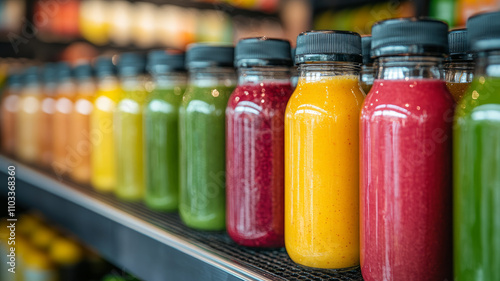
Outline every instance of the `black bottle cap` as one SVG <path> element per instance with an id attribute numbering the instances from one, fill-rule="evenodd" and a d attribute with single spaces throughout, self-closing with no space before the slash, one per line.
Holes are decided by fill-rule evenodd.
<path id="1" fill-rule="evenodd" d="M 374 24 L 372 28 L 372 57 L 403 55 L 420 55 L 443 56 L 448 53 L 448 25 L 444 22 L 436 20 L 424 18 L 399 18 L 381 21 Z"/>
<path id="2" fill-rule="evenodd" d="M 264 37 L 256 37 L 252 38 L 247 38 L 239 41 L 235 48 L 235 54 L 234 65 L 237 67 L 264 66 L 292 66 L 291 49 L 289 41 L 280 39 L 275 39 Z"/>
<path id="3" fill-rule="evenodd" d="M 69 64 L 65 62 L 60 62 L 56 64 L 57 71 L 57 82 L 61 82 L 66 81 L 72 78 L 73 73 L 71 68 Z"/>
<path id="4" fill-rule="evenodd" d="M 150 73 L 154 74 L 170 72 L 175 71 L 185 71 L 185 57 L 184 53 L 172 51 L 173 50 L 154 50 L 148 53 L 148 60 L 147 69 Z"/>
<path id="5" fill-rule="evenodd" d="M 370 35 L 366 35 L 361 37 L 362 47 L 363 65 L 368 65 L 373 64 L 374 60 L 371 56 L 371 44 L 372 38 Z"/>
<path id="6" fill-rule="evenodd" d="M 234 47 L 226 45 L 220 45 L 204 43 L 189 44 L 186 56 L 186 68 L 195 68 L 220 67 L 234 67 Z"/>
<path id="7" fill-rule="evenodd" d="M 448 59 L 451 61 L 456 60 L 472 60 L 473 58 L 468 46 L 467 35 L 467 29 L 456 29 L 450 31 L 448 36 L 449 46 L 449 55 Z"/>
<path id="8" fill-rule="evenodd" d="M 123 53 L 119 55 L 118 62 L 118 71 L 121 76 L 132 76 L 141 74 L 145 73 L 145 68 L 146 62 L 144 54 L 128 52 L 130 53 Z"/>
<path id="9" fill-rule="evenodd" d="M 112 76 L 116 75 L 116 67 L 113 63 L 113 61 L 112 57 L 108 56 L 99 56 L 95 61 L 94 65 L 95 71 L 97 76 L 101 77 L 108 76 Z"/>
<path id="10" fill-rule="evenodd" d="M 26 69 L 23 76 L 24 84 L 39 83 L 40 81 L 40 68 L 36 66 L 31 66 Z"/>
<path id="11" fill-rule="evenodd" d="M 58 68 L 56 63 L 48 63 L 43 66 L 43 79 L 44 83 L 56 83 L 58 79 L 57 80 L 58 74 Z"/>
<path id="12" fill-rule="evenodd" d="M 90 63 L 88 62 L 83 62 L 85 63 L 81 63 L 75 66 L 74 70 L 75 78 L 79 80 L 84 80 L 92 78 L 93 74 L 93 69 Z"/>
<path id="13" fill-rule="evenodd" d="M 468 40 L 470 49 L 474 52 L 488 51 L 493 50 L 500 50 L 500 12 L 491 12 L 489 13 L 485 13 L 474 16 L 468 19 L 467 23 L 468 35 Z"/>
<path id="14" fill-rule="evenodd" d="M 339 61 L 362 62 L 361 47 L 361 39 L 359 34 L 354 32 L 344 31 L 320 30 L 322 31 L 309 31 L 299 34 L 297 38 L 296 57 L 296 63 L 299 64 L 308 62 L 331 61 Z"/>

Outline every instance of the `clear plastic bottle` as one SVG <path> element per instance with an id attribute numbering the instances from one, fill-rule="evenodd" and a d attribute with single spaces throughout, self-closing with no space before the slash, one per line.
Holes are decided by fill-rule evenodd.
<path id="1" fill-rule="evenodd" d="M 202 230 L 223 230 L 225 226 L 225 111 L 229 97 L 235 87 L 236 77 L 233 65 L 234 47 L 206 44 L 194 44 L 189 47 L 186 56 L 186 63 L 190 75 L 187 89 L 183 97 L 179 118 L 180 142 L 180 183 L 180 196 L 179 213 L 184 223 L 190 227 Z"/>
<path id="2" fill-rule="evenodd" d="M 235 61 L 238 68 L 238 85 L 230 97 L 226 111 L 226 220 L 228 233 L 233 240 L 241 245 L 255 247 L 284 247 L 284 120 L 286 105 L 293 91 L 290 79 L 292 60 L 290 54 L 290 45 L 288 41 L 262 37 L 243 39 L 235 47 Z"/>
<path id="3" fill-rule="evenodd" d="M 372 53 L 376 56 L 379 72 L 372 88 L 363 104 L 360 123 L 360 169 L 361 271 L 365 280 L 452 280 L 451 243 L 451 146 L 452 117 L 455 102 L 446 87 L 441 66 L 445 55 L 448 51 L 448 27 L 444 22 L 428 19 L 407 18 L 382 21 L 374 25 L 372 31 Z"/>
<path id="4" fill-rule="evenodd" d="M 97 85 L 97 91 L 93 103 L 93 108 L 90 118 L 90 140 L 92 144 L 91 155 L 91 184 L 97 191 L 104 192 L 110 192 L 114 190 L 116 185 L 116 169 L 115 142 L 113 130 L 113 114 L 122 93 L 118 79 L 116 75 L 116 69 L 111 57 L 100 56 L 96 59 L 95 66 Z"/>
<path id="5" fill-rule="evenodd" d="M 118 62 L 118 67 L 121 83 L 122 94 L 114 113 L 114 120 L 113 124 L 114 128 L 116 176 L 117 179 L 115 192 L 118 197 L 127 201 L 138 201 L 143 199 L 145 187 L 144 184 L 144 161 L 143 138 L 143 111 L 148 95 L 146 88 L 147 77 L 145 73 L 145 58 L 141 55 L 137 53 L 124 53 L 120 55 Z"/>
<path id="6" fill-rule="evenodd" d="M 445 78 L 446 84 L 455 101 L 458 103 L 465 93 L 472 81 L 474 72 L 474 65 L 473 56 L 469 49 L 467 38 L 467 29 L 457 29 L 449 32 L 448 41 L 449 39 L 449 55 L 444 64 Z"/>
<path id="7" fill-rule="evenodd" d="M 40 110 L 41 104 L 42 86 L 40 82 L 40 69 L 34 66 L 27 69 L 24 74 L 24 86 L 20 94 L 18 114 L 16 119 L 17 127 L 17 142 L 16 146 L 17 152 L 17 156 L 22 160 L 26 162 L 35 164 L 38 160 L 39 154 L 39 146 L 38 142 Z"/>
<path id="8" fill-rule="evenodd" d="M 149 100 L 144 109 L 144 126 L 145 164 L 144 168 L 146 189 L 145 200 L 147 206 L 155 210 L 164 211 L 174 211 L 178 209 L 179 185 L 179 109 L 182 102 L 182 96 L 185 90 L 187 82 L 187 77 L 184 64 L 184 53 L 169 53 L 163 50 L 149 52 L 148 60 L 148 69 L 152 76 L 155 85 Z"/>
<path id="9" fill-rule="evenodd" d="M 21 93 L 24 77 L 20 74 L 11 74 L 9 77 L 6 92 L 2 95 L 1 104 L 1 134 L 2 138 L 1 142 L 2 152 L 9 156 L 13 156 L 17 149 L 17 140 L 16 136 L 17 132 L 17 123 L 16 121 L 19 108 L 20 93 Z"/>
<path id="10" fill-rule="evenodd" d="M 480 281 L 493 280 L 500 280 L 499 262 L 500 258 L 500 117 L 500 12 L 493 12 L 475 16 L 469 19 L 467 25 L 471 50 L 477 54 L 474 79 L 465 95 L 458 103 L 455 116 L 454 137 L 453 141 L 454 149 L 454 181 L 453 200 L 454 212 L 454 277 L 456 281 L 476 280 Z"/>
<path id="11" fill-rule="evenodd" d="M 359 82 L 359 73 L 362 59 L 361 52 L 361 39 L 358 33 L 339 31 L 308 31 L 297 36 L 297 50 L 296 61 L 299 65 L 300 75 L 298 84 L 286 107 L 285 128 L 285 241 L 286 249 L 292 260 L 307 267 L 341 270 L 359 266 L 359 154 L 358 150 L 359 116 L 364 95 Z"/>
<path id="12" fill-rule="evenodd" d="M 74 68 L 75 78 L 77 89 L 77 93 L 74 100 L 74 108 L 71 115 L 71 123 L 70 140 L 71 148 L 75 153 L 77 160 L 71 170 L 70 175 L 76 182 L 84 184 L 89 184 L 91 175 L 91 150 L 92 148 L 90 132 L 90 118 L 93 108 L 93 102 L 96 92 L 96 84 L 93 75 L 92 66 L 88 63 L 81 63 Z"/>

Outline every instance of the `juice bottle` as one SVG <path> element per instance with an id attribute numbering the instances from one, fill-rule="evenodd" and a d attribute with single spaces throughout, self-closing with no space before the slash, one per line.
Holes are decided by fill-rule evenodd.
<path id="1" fill-rule="evenodd" d="M 92 72 L 92 66 L 88 63 L 83 63 L 76 66 L 74 70 L 77 87 L 77 93 L 74 100 L 74 108 L 71 114 L 71 122 L 70 141 L 71 149 L 74 151 L 77 158 L 70 172 L 72 179 L 79 183 L 86 184 L 90 184 L 91 169 L 90 164 L 91 150 L 92 146 L 90 136 L 90 118 L 93 108 L 93 99 L 96 91 L 96 87 Z"/>
<path id="2" fill-rule="evenodd" d="M 230 97 L 226 111 L 226 221 L 228 234 L 237 244 L 254 247 L 284 247 L 284 120 L 286 105 L 293 91 L 290 79 L 292 60 L 290 54 L 290 45 L 288 41 L 263 38 L 242 39 L 235 48 L 235 61 L 238 68 L 238 85 Z"/>
<path id="3" fill-rule="evenodd" d="M 91 183 L 94 188 L 101 192 L 110 192 L 114 190 L 116 184 L 115 145 L 113 130 L 113 113 L 121 94 L 119 82 L 116 76 L 116 70 L 111 57 L 101 57 L 96 58 L 95 67 L 97 82 L 97 91 L 93 103 L 93 108 L 90 118 L 90 140 L 92 145 L 91 152 Z"/>
<path id="4" fill-rule="evenodd" d="M 8 155 L 12 156 L 17 149 L 16 147 L 17 143 L 16 134 L 17 134 L 16 117 L 18 113 L 19 105 L 20 94 L 22 89 L 23 81 L 23 76 L 19 74 L 12 74 L 8 79 L 8 83 L 6 92 L 3 95 L 1 102 L 1 127 L 0 125 L 2 139 L 1 142 L 2 152 Z"/>
<path id="5" fill-rule="evenodd" d="M 144 191 L 144 186 L 143 121 L 143 110 L 148 94 L 145 88 L 146 81 L 145 70 L 145 61 L 143 56 L 135 53 L 124 53 L 120 55 L 118 63 L 118 69 L 121 81 L 122 95 L 116 107 L 113 126 L 114 126 L 116 175 L 117 182 L 115 192 L 118 197 L 124 200 L 131 201 L 137 201 L 143 199 Z"/>
<path id="6" fill-rule="evenodd" d="M 39 161 L 42 166 L 46 168 L 50 168 L 52 163 L 53 157 L 52 141 L 53 133 L 53 116 L 55 108 L 55 98 L 57 86 L 57 69 L 56 64 L 50 63 L 43 66 L 43 93 L 41 101 L 41 109 L 39 123 L 39 129 L 40 133 L 38 137 L 39 147 Z"/>
<path id="7" fill-rule="evenodd" d="M 340 31 L 312 31 L 300 34 L 297 38 L 296 62 L 299 66 L 300 76 L 298 84 L 286 107 L 285 128 L 285 245 L 288 253 L 294 262 L 309 267 L 328 269 L 348 269 L 359 265 L 359 243 L 358 148 L 358 118 L 364 96 L 359 81 L 359 73 L 362 61 L 360 36 L 356 33 Z"/>
<path id="8" fill-rule="evenodd" d="M 407 18 L 382 21 L 374 25 L 372 31 L 372 51 L 379 67 L 379 72 L 372 88 L 364 102 L 360 122 L 360 169 L 361 271 L 365 280 L 452 280 L 451 253 L 451 135 L 454 101 L 446 87 L 441 67 L 442 60 L 448 51 L 448 27 L 444 22 L 428 19 Z"/>
<path id="9" fill-rule="evenodd" d="M 469 34 L 468 38 L 472 51 L 477 54 L 474 79 L 469 89 L 456 108 L 453 144 L 454 148 L 454 188 L 453 192 L 454 220 L 454 277 L 456 281 L 471 280 L 485 281 L 490 280 L 500 280 L 500 272 L 498 267 L 500 260 L 500 120 L 500 23 L 500 12 L 496 12 L 475 16 L 469 19 L 467 26 Z"/>
<path id="10" fill-rule="evenodd" d="M 360 39 L 362 39 L 362 47 L 363 63 L 360 76 L 360 82 L 363 90 L 365 94 L 368 94 L 373 84 L 375 77 L 376 69 L 374 65 L 374 60 L 371 56 L 371 36 L 364 36 Z"/>
<path id="11" fill-rule="evenodd" d="M 17 152 L 17 156 L 22 160 L 29 163 L 36 163 L 39 156 L 39 150 L 38 139 L 39 129 L 38 122 L 40 117 L 40 113 L 42 88 L 39 80 L 40 77 L 39 68 L 34 66 L 29 68 L 28 68 L 24 74 L 24 86 L 20 94 L 18 113 L 16 117 L 17 134 L 16 135 L 17 142 L 16 146 Z"/>
<path id="12" fill-rule="evenodd" d="M 223 230 L 225 226 L 225 111 L 229 97 L 235 87 L 236 79 L 233 65 L 234 47 L 205 44 L 194 44 L 187 50 L 186 61 L 190 76 L 187 89 L 184 95 L 179 114 L 180 146 L 180 194 L 179 211 L 182 221 L 188 226 L 196 229 L 207 230 Z"/>
<path id="13" fill-rule="evenodd" d="M 448 40 L 449 42 L 449 55 L 445 63 L 444 63 L 445 79 L 447 87 L 456 102 L 459 102 L 472 82 L 473 76 L 474 64 L 472 54 L 469 49 L 467 42 L 467 29 L 458 29 L 449 32 Z"/>
<path id="14" fill-rule="evenodd" d="M 145 203 L 152 209 L 160 211 L 174 211 L 178 209 L 179 185 L 179 136 L 178 132 L 179 118 L 179 110 L 187 82 L 187 78 L 184 65 L 184 53 L 168 53 L 163 50 L 150 52 L 148 59 L 148 68 L 154 80 L 155 86 L 150 98 L 144 109 L 144 148 L 145 162 L 144 169 L 146 190 L 145 195 Z"/>
<path id="15" fill-rule="evenodd" d="M 71 120 L 71 114 L 74 108 L 74 100 L 76 93 L 76 85 L 72 76 L 72 70 L 68 64 L 64 62 L 60 62 L 57 66 L 57 81 L 58 85 L 56 90 L 55 103 L 55 108 L 53 116 L 53 135 L 52 140 L 53 158 L 52 169 L 59 178 L 69 172 L 75 165 L 78 160 L 78 156 L 75 151 L 71 148 L 70 137 L 70 132 L 72 127 Z"/>

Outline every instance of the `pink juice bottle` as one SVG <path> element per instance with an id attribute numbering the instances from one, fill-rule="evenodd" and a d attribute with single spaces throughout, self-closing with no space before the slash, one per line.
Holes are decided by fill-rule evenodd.
<path id="1" fill-rule="evenodd" d="M 377 23 L 372 30 L 372 53 L 378 60 L 379 72 L 372 88 L 364 102 L 360 122 L 360 204 L 361 268 L 364 280 L 452 280 L 451 189 L 451 145 L 454 102 L 443 80 L 441 64 L 448 49 L 447 26 L 444 22 L 427 19 L 392 19 Z"/>
<path id="2" fill-rule="evenodd" d="M 290 53 L 290 45 L 288 41 L 263 38 L 249 38 L 241 40 L 235 48 L 235 60 L 238 71 L 238 85 L 230 97 L 226 112 L 226 227 L 231 238 L 240 245 L 256 247 L 284 247 L 284 121 L 286 105 L 293 91 L 290 79 L 292 61 Z"/>

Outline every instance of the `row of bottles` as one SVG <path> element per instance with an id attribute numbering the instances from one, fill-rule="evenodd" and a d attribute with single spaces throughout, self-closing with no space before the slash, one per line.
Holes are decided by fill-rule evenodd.
<path id="1" fill-rule="evenodd" d="M 115 269 L 93 251 L 80 244 L 77 240 L 60 229 L 46 221 L 39 213 L 33 212 L 22 213 L 16 223 L 11 224 L 3 217 L 0 230 L 0 240 L 1 268 L 0 280 L 11 281 L 19 280 L 24 281 L 49 281 L 62 280 L 66 281 L 113 280 L 108 278 L 115 276 L 127 276 L 122 274 L 117 275 L 120 271 Z M 16 262 L 13 271 L 9 271 L 11 260 Z M 15 239 L 6 239 L 13 236 Z M 15 231 L 15 236 L 10 235 Z"/>
<path id="2" fill-rule="evenodd" d="M 144 200 L 150 208 L 162 211 L 179 210 L 182 221 L 193 229 L 219 231 L 226 229 L 233 240 L 244 246 L 275 248 L 285 246 L 292 260 L 309 268 L 346 269 L 360 265 L 365 280 L 444 280 L 452 277 L 452 205 L 454 209 L 455 275 L 456 280 L 495 280 L 499 278 L 494 266 L 500 252 L 498 238 L 493 235 L 498 230 L 499 155 L 498 100 L 500 92 L 498 66 L 500 27 L 493 19 L 500 13 L 488 13 L 471 18 L 467 30 L 448 31 L 446 23 L 428 19 L 395 19 L 379 22 L 373 26 L 372 37 L 360 37 L 357 33 L 342 31 L 310 31 L 298 35 L 295 58 L 300 74 L 295 91 L 291 85 L 292 61 L 289 42 L 275 39 L 252 38 L 241 40 L 236 47 L 207 44 L 192 44 L 184 56 L 161 51 L 150 53 L 147 62 L 140 54 L 126 53 L 118 58 L 118 82 L 111 59 L 99 58 L 96 63 L 97 92 L 86 104 L 91 106 L 88 130 L 90 166 L 89 180 L 96 189 L 105 192 L 114 191 L 119 198 L 130 201 Z M 75 99 L 58 92 L 55 104 L 65 98 L 76 109 L 67 111 L 63 126 L 53 121 L 53 132 L 70 132 L 57 140 L 71 139 L 77 123 L 71 113 L 77 109 Z M 36 116 L 26 119 L 18 112 L 19 132 L 26 121 L 36 133 Z M 18 156 L 25 161 L 31 153 L 20 139 L 11 143 L 20 147 Z M 70 156 L 66 154 L 60 169 L 68 172 L 76 179 Z M 56 88 L 70 89 L 70 81 L 61 80 Z M 69 140 L 66 151 L 78 150 Z M 29 69 L 23 79 L 33 79 Z M 64 72 L 58 72 L 58 79 L 65 78 Z M 26 97 L 20 93 L 20 105 Z M 82 148 L 78 155 L 87 155 Z"/>

